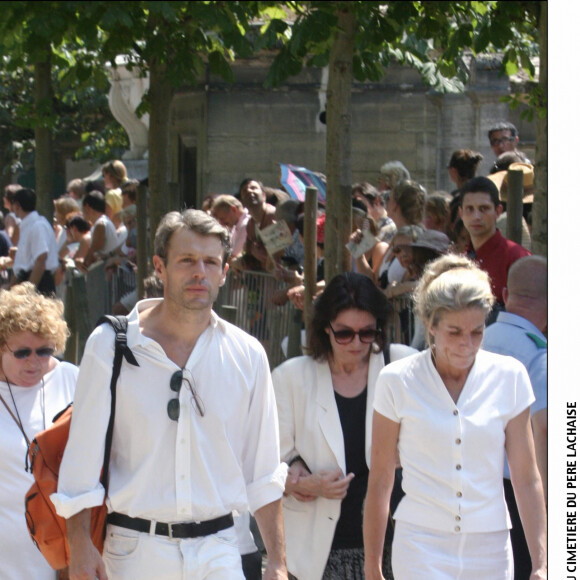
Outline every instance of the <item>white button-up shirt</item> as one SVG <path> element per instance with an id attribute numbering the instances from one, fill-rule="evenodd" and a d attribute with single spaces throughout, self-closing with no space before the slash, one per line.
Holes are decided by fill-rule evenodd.
<path id="1" fill-rule="evenodd" d="M 20 227 L 20 236 L 17 250 L 14 261 L 13 269 L 16 274 L 25 271 L 31 271 L 36 260 L 43 253 L 47 254 L 45 269 L 54 273 L 58 266 L 58 253 L 54 231 L 47 219 L 40 215 L 36 210 L 28 214 L 21 220 Z"/>
<path id="2" fill-rule="evenodd" d="M 128 343 L 140 365 L 136 367 L 124 361 L 117 386 L 117 401 L 110 469 L 108 500 L 109 511 L 166 522 L 204 521 L 234 511 L 256 510 L 282 496 L 286 474 L 286 464 L 280 464 L 277 415 L 267 356 L 258 341 L 212 314 L 211 323 L 201 335 L 186 364 L 184 372 L 203 403 L 205 415 L 201 417 L 196 410 L 192 395 L 185 381 L 178 395 L 169 388 L 171 376 L 180 368 L 166 356 L 160 344 L 140 333 L 138 312 L 155 306 L 159 299 L 140 301 L 129 316 Z M 66 518 L 102 502 L 104 490 L 99 482 L 110 403 L 110 381 L 114 348 L 114 332 L 107 324 L 96 329 L 87 342 L 81 365 L 69 440 L 61 465 L 58 492 L 51 497 L 59 514 Z M 168 400 L 179 396 L 180 416 L 177 421 L 170 420 L 167 411 Z"/>
<path id="3" fill-rule="evenodd" d="M 395 512 L 396 519 L 446 532 L 487 532 L 503 530 L 511 526 L 503 495 L 503 464 L 505 449 L 505 430 L 509 421 L 530 406 L 534 399 L 529 379 L 524 366 L 513 358 L 479 351 L 456 405 L 433 364 L 430 351 L 428 350 L 388 365 L 380 374 L 377 383 L 374 407 L 377 412 L 400 424 L 398 448 L 403 472 L 403 489 L 406 494 Z"/>

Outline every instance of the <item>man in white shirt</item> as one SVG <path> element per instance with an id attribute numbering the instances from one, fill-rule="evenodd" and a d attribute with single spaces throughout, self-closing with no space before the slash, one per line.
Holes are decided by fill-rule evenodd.
<path id="1" fill-rule="evenodd" d="M 46 218 L 36 212 L 36 194 L 32 189 L 21 188 L 14 194 L 13 203 L 13 209 L 16 216 L 21 220 L 18 246 L 12 267 L 13 271 L 12 285 L 28 280 L 35 285 L 40 292 L 46 295 L 50 295 L 55 293 L 54 273 L 59 265 L 56 238 L 53 228 Z"/>
<path id="2" fill-rule="evenodd" d="M 157 231 L 153 261 L 156 273 L 164 285 L 164 298 L 139 301 L 129 316 L 127 341 L 140 366 L 123 365 L 119 378 L 108 493 L 109 518 L 103 558 L 92 544 L 88 531 L 90 508 L 103 502 L 104 490 L 99 482 L 110 403 L 109 383 L 112 366 L 114 335 L 108 328 L 100 327 L 88 339 L 80 369 L 71 432 L 61 466 L 58 493 L 51 496 L 59 514 L 66 518 L 71 551 L 70 572 L 71 580 L 172 579 L 244 580 L 231 512 L 250 511 L 255 515 L 269 557 L 264 580 L 287 579 L 281 503 L 287 467 L 279 461 L 277 414 L 267 357 L 258 341 L 217 317 L 211 308 L 226 277 L 229 242 L 228 231 L 203 211 L 190 210 L 166 214 Z"/>

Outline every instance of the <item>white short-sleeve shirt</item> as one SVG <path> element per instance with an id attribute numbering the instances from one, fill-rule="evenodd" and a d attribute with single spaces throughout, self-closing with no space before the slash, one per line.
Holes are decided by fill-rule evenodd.
<path id="1" fill-rule="evenodd" d="M 433 364 L 430 351 L 426 351 L 393 363 L 384 368 L 378 377 L 374 406 L 377 412 L 400 424 L 398 448 L 403 472 L 403 489 L 406 494 L 395 512 L 396 519 L 451 533 L 500 531 L 511 527 L 503 493 L 503 463 L 505 451 L 505 430 L 509 421 L 530 406 L 535 398 L 524 366 L 510 357 L 479 351 L 456 405 Z"/>
<path id="2" fill-rule="evenodd" d="M 56 572 L 52 570 L 40 552 L 34 545 L 29 534 L 24 513 L 24 497 L 35 480 L 32 475 L 25 467 L 28 446 L 22 433 L 4 406 L 0 404 L 0 497 L 0 542 L 2 553 L 2 561 L 0 567 L 0 579 L 11 579 L 56 580 Z M 0 393 L 9 406 L 13 413 L 17 412 L 27 437 L 32 440 L 38 432 L 48 428 L 52 423 L 54 416 L 65 408 L 73 400 L 78 372 L 78 367 L 66 362 L 59 362 L 54 369 L 47 373 L 39 383 L 30 387 L 19 386 L 0 381 Z"/>
<path id="3" fill-rule="evenodd" d="M 14 261 L 13 269 L 16 274 L 32 270 L 36 260 L 41 254 L 46 254 L 45 270 L 52 272 L 56 270 L 59 264 L 58 259 L 58 253 L 54 231 L 47 219 L 42 216 L 36 211 L 32 211 L 20 221 L 20 236 L 18 244 L 18 249 Z"/>
<path id="4" fill-rule="evenodd" d="M 103 224 L 105 228 L 105 243 L 99 252 L 100 255 L 104 256 L 112 252 L 124 242 L 119 240 L 115 226 L 111 220 L 104 214 L 100 217 L 99 217 L 91 229 L 91 236 L 97 224 Z"/>

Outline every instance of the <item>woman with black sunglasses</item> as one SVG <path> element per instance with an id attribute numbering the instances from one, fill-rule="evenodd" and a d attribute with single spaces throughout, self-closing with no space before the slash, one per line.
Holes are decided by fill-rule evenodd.
<path id="1" fill-rule="evenodd" d="M 370 279 L 362 274 L 344 273 L 335 277 L 315 302 L 309 355 L 288 360 L 273 371 L 280 427 L 281 458 L 290 465 L 285 487 L 284 516 L 288 571 L 299 580 L 340 579 L 356 580 L 363 578 L 362 507 L 367 485 L 374 383 L 384 364 L 385 329 L 390 311 L 386 298 Z"/>
<path id="2" fill-rule="evenodd" d="M 69 332 L 63 317 L 63 303 L 59 300 L 45 297 L 37 292 L 33 284 L 26 282 L 0 293 L 0 404 L 0 514 L 0 544 L 2 548 L 2 577 L 16 579 L 54 580 L 57 576 L 34 545 L 28 532 L 24 515 L 24 496 L 34 481 L 32 475 L 28 470 L 27 454 L 29 443 L 39 432 L 49 427 L 54 416 L 72 402 L 78 373 L 77 366 L 57 360 L 53 354 L 63 351 Z"/>

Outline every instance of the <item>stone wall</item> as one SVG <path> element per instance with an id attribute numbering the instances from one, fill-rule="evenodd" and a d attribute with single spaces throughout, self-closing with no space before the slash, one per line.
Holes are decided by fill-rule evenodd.
<path id="1" fill-rule="evenodd" d="M 279 163 L 291 163 L 324 173 L 325 163 L 326 131 L 318 116 L 324 108 L 325 71 L 308 70 L 276 90 L 263 89 L 266 72 L 264 63 L 252 61 L 235 65 L 236 81 L 232 86 L 210 76 L 203 89 L 183 89 L 173 100 L 173 181 L 179 184 L 183 200 L 196 200 L 197 207 L 206 195 L 216 193 L 235 193 L 242 179 L 252 176 L 273 187 L 279 186 Z M 533 126 L 527 126 L 499 100 L 510 92 L 510 79 L 498 77 L 497 68 L 486 63 L 473 67 L 471 81 L 465 94 L 440 96 L 425 86 L 416 71 L 396 66 L 389 67 L 381 83 L 354 83 L 352 98 L 352 163 L 353 181 L 365 180 L 376 184 L 379 168 L 386 161 L 401 160 L 413 177 L 430 189 L 453 190 L 446 167 L 452 152 L 459 148 L 471 148 L 484 154 L 479 173 L 485 175 L 495 159 L 488 142 L 487 129 L 496 120 L 510 120 L 519 126 L 525 151 L 533 159 Z M 195 172 L 186 164 L 196 163 Z"/>

